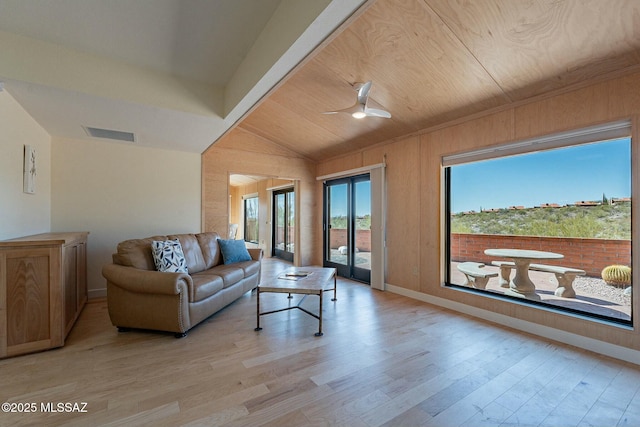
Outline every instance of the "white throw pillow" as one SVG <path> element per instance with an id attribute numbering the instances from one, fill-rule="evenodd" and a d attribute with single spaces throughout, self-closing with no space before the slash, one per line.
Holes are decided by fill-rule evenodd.
<path id="1" fill-rule="evenodd" d="M 176 240 L 158 241 L 152 241 L 152 252 L 155 265 L 157 270 L 163 272 L 175 272 L 188 273 L 185 256 L 179 240 L 175 239 Z"/>

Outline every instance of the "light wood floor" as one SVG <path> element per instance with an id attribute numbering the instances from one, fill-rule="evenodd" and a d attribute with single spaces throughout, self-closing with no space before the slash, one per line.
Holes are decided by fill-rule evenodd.
<path id="1" fill-rule="evenodd" d="M 262 317 L 263 331 L 255 333 L 255 294 L 249 293 L 190 332 L 185 339 L 175 339 L 172 334 L 141 332 L 118 333 L 110 324 L 105 301 L 88 303 L 64 348 L 0 361 L 0 397 L 3 402 L 37 403 L 37 413 L 0 413 L 0 426 L 95 426 L 99 425 L 200 426 L 539 426 L 640 426 L 640 367 L 486 323 L 394 294 L 375 291 L 360 283 L 338 280 L 338 301 L 334 303 L 325 295 L 323 337 L 315 337 L 317 320 L 296 309 Z M 50 402 L 87 402 L 86 413 L 41 413 L 40 404 Z M 285 294 L 263 294 L 265 303 L 274 308 L 288 304 Z M 265 259 L 265 276 L 275 274 L 287 265 Z M 314 311 L 318 300 L 308 297 L 306 306 Z"/>

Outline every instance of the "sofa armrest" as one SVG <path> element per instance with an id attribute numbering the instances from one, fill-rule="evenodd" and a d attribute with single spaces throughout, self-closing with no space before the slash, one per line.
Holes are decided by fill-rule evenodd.
<path id="1" fill-rule="evenodd" d="M 252 259 L 255 260 L 260 261 L 263 257 L 263 249 L 257 248 L 251 248 L 247 249 Z"/>
<path id="2" fill-rule="evenodd" d="M 189 297 L 193 286 L 191 277 L 185 273 L 171 273 L 138 269 L 133 267 L 123 266 L 115 264 L 108 264 L 103 267 L 102 272 L 103 276 L 112 284 L 128 291 L 138 293 L 173 295 L 177 295 L 183 293 Z"/>

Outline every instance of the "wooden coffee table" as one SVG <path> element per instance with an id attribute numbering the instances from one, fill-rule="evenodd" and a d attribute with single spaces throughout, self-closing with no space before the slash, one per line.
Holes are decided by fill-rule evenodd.
<path id="1" fill-rule="evenodd" d="M 337 285 L 336 272 L 336 268 L 310 267 L 294 267 L 286 270 L 268 283 L 258 285 L 257 290 L 257 324 L 256 331 L 263 330 L 260 326 L 260 316 L 293 309 L 298 309 L 319 320 L 319 328 L 315 336 L 322 336 L 322 301 L 324 292 L 333 290 L 333 296 L 332 301 L 336 301 L 336 291 Z M 304 295 L 297 305 L 270 311 L 260 312 L 260 294 L 265 292 L 289 294 L 290 299 L 292 294 L 300 294 Z M 319 298 L 319 311 L 317 315 L 300 306 L 308 295 L 317 295 Z"/>

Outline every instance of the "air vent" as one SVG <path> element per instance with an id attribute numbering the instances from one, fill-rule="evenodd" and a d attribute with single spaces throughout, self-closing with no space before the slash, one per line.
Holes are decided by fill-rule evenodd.
<path id="1" fill-rule="evenodd" d="M 116 140 L 128 142 L 135 142 L 135 135 L 130 132 L 119 131 L 115 130 L 105 129 L 90 127 L 84 127 L 87 134 L 93 137 L 100 138 Z"/>

